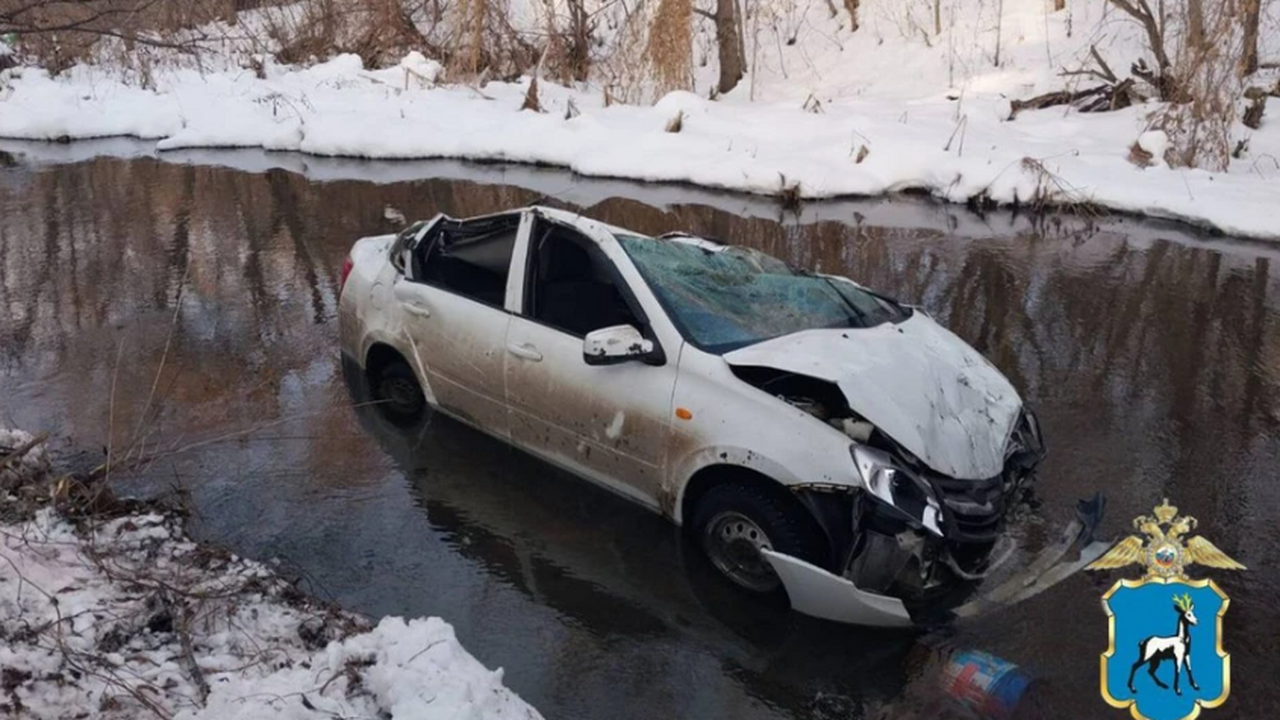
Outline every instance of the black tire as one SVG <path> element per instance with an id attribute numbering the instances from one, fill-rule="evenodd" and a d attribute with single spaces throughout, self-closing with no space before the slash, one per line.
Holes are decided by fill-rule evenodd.
<path id="1" fill-rule="evenodd" d="M 390 420 L 398 425 L 410 425 L 420 420 L 426 412 L 426 401 L 418 380 L 411 367 L 403 361 L 397 360 L 383 364 L 371 373 L 370 388 L 372 397 L 378 404 L 379 410 Z"/>
<path id="2" fill-rule="evenodd" d="M 821 567 L 826 565 L 827 549 L 822 531 L 806 509 L 787 495 L 781 487 L 775 490 L 749 483 L 729 482 L 714 487 L 699 500 L 694 513 L 693 528 L 699 545 L 714 567 L 731 582 L 749 592 L 765 595 L 782 592 L 781 582 L 765 559 L 759 553 L 759 549 L 766 548 L 801 559 Z"/>

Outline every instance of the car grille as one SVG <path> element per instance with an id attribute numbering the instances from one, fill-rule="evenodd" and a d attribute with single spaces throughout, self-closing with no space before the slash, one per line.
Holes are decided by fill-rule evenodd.
<path id="1" fill-rule="evenodd" d="M 1002 476 L 998 476 L 985 480 L 960 480 L 931 474 L 928 479 L 935 488 L 943 507 L 944 518 L 949 528 L 948 538 L 963 543 L 990 543 L 996 540 L 1003 528 L 1006 501 Z"/>

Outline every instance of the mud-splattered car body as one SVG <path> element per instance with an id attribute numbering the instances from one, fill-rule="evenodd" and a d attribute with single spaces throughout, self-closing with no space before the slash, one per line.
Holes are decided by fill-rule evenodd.
<path id="1" fill-rule="evenodd" d="M 1032 477 L 1044 452 L 1037 423 L 1008 381 L 982 356 L 925 314 L 841 278 L 796 271 L 763 254 L 687 236 L 646 237 L 563 211 L 536 207 L 465 220 L 439 216 L 394 235 L 358 240 L 345 267 L 339 314 L 342 349 L 365 371 L 390 411 L 413 414 L 418 391 L 425 404 L 606 487 L 691 529 L 721 571 L 746 588 L 764 592 L 784 585 L 795 609 L 820 617 L 868 625 L 907 626 L 922 607 L 990 570 L 1010 502 Z"/>

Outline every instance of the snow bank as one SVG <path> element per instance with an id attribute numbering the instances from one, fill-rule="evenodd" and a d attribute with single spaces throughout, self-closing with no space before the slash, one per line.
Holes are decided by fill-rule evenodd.
<path id="1" fill-rule="evenodd" d="M 221 70 L 156 70 L 153 90 L 123 83 L 119 74 L 80 66 L 55 79 L 38 70 L 8 70 L 0 92 L 0 136 L 23 139 L 76 139 L 124 135 L 156 140 L 158 149 L 249 148 L 375 159 L 444 158 L 541 164 L 564 167 L 586 176 L 683 183 L 769 195 L 793 188 L 806 200 L 918 190 L 958 203 L 978 199 L 1004 204 L 1081 203 L 1194 223 L 1244 237 L 1280 239 L 1280 222 L 1269 209 L 1280 199 L 1280 124 L 1265 121 L 1261 131 L 1240 131 L 1248 149 L 1224 174 L 1130 163 L 1130 149 L 1148 127 L 1153 106 L 1085 116 L 1058 108 L 1023 112 L 1009 122 L 1009 99 L 1062 86 L 1061 69 L 1080 67 L 1089 45 L 1096 44 L 1121 67 L 1141 53 L 1134 28 L 1080 11 L 1046 14 L 1047 3 L 1016 2 L 1005 12 L 999 65 L 991 57 L 993 17 L 957 15 L 956 25 L 934 40 L 921 41 L 919 7 L 877 1 L 864 3 L 864 28 L 851 35 L 816 2 L 798 18 L 796 44 L 761 41 L 756 73 L 718 103 L 690 93 L 673 93 L 651 106 L 602 105 L 602 92 L 539 83 L 543 113 L 519 111 L 528 82 L 486 84 L 484 88 L 439 85 L 441 65 L 413 52 L 399 66 L 371 72 L 350 54 L 308 68 L 266 64 L 261 75 L 223 62 Z M 680 133 L 663 131 L 677 112 L 685 115 Z M 1097 23 L 1094 31 L 1071 33 L 1072 21 Z M 566 118 L 570 100 L 581 114 Z"/>
<path id="2" fill-rule="evenodd" d="M 174 516 L 154 513 L 131 514 L 108 521 L 72 523 L 45 507 L 28 521 L 0 526 L 0 713 L 52 719 L 92 716 L 112 720 L 153 716 L 186 720 L 242 720 L 344 717 L 435 719 L 537 719 L 540 715 L 502 685 L 502 671 L 488 671 L 458 643 L 451 626 L 439 619 L 385 618 L 373 628 L 360 618 L 306 598 L 267 567 L 188 540 Z M 12 496 L 0 505 L 17 503 Z"/>

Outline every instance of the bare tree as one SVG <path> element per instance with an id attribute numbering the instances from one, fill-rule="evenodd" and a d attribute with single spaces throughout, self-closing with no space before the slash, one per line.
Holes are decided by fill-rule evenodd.
<path id="1" fill-rule="evenodd" d="M 1151 8 L 1147 0 L 1108 0 L 1112 5 L 1138 21 L 1143 27 L 1148 39 L 1148 44 L 1157 65 L 1154 70 L 1140 66 L 1133 67 L 1134 74 L 1150 83 L 1157 88 L 1162 99 L 1171 100 L 1178 94 L 1176 81 L 1172 73 L 1172 64 L 1165 47 L 1165 42 L 1161 19 Z"/>
<path id="2" fill-rule="evenodd" d="M 184 17 L 194 21 L 183 24 L 191 25 L 227 14 L 229 4 L 239 0 L 197 0 L 184 3 L 176 0 L 0 0 L 0 34 L 16 33 L 20 38 L 57 34 L 90 38 L 113 37 L 124 39 L 127 43 L 183 50 L 191 48 L 194 40 L 187 37 L 178 42 L 144 31 L 166 19 Z"/>
<path id="3" fill-rule="evenodd" d="M 590 35 L 589 16 L 584 5 L 584 0 L 568 0 L 570 31 L 570 40 L 568 50 L 568 61 L 570 72 L 574 80 L 580 82 L 586 82 L 590 64 Z"/>
<path id="4" fill-rule="evenodd" d="M 1206 41 L 1204 11 L 1202 0 L 1186 0 L 1188 44 L 1193 52 L 1203 52 Z"/>
<path id="5" fill-rule="evenodd" d="M 859 9 L 861 0 L 844 0 L 844 5 L 851 17 L 850 26 L 851 31 L 856 31 L 860 28 L 859 17 Z"/>
<path id="6" fill-rule="evenodd" d="M 1258 70 L 1258 42 L 1261 0 L 1243 0 L 1242 15 L 1243 47 L 1239 70 L 1241 77 L 1249 76 Z"/>
<path id="7" fill-rule="evenodd" d="M 1003 15 L 1003 8 L 1004 0 L 998 0 L 997 5 L 997 14 L 996 37 L 995 51 L 994 55 L 993 64 L 998 67 L 1000 66 L 1000 60 L 1002 33 Z"/>
<path id="8" fill-rule="evenodd" d="M 692 18 L 694 11 L 692 0 L 660 0 L 650 24 L 645 53 L 651 71 L 655 92 L 663 94 L 676 90 L 689 90 L 692 86 Z"/>
<path id="9" fill-rule="evenodd" d="M 716 0 L 716 8 L 714 14 L 698 9 L 693 10 L 698 14 L 713 20 L 715 25 L 718 51 L 719 73 L 717 92 L 721 94 L 726 93 L 735 88 L 745 73 L 745 59 L 741 20 L 737 0 Z"/>

